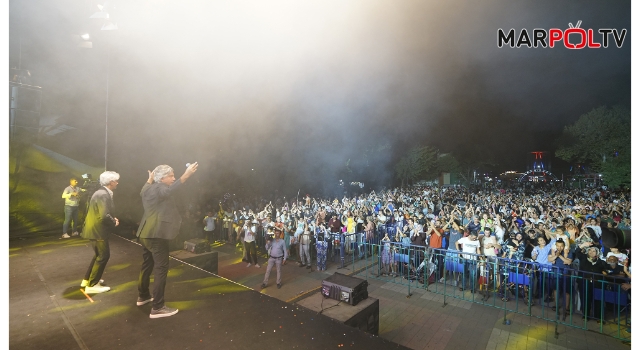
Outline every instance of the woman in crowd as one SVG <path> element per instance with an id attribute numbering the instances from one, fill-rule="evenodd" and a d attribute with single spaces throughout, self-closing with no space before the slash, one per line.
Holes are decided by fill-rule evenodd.
<path id="1" fill-rule="evenodd" d="M 534 298 L 542 297 L 544 302 L 549 302 L 551 299 L 551 288 L 550 283 L 552 279 L 549 278 L 549 275 L 551 264 L 548 259 L 549 254 L 551 250 L 555 245 L 555 238 L 548 242 L 546 237 L 541 236 L 537 238 L 539 244 L 532 250 L 532 258 L 534 262 L 538 264 L 534 275 L 536 283 L 536 289 L 534 292 Z"/>

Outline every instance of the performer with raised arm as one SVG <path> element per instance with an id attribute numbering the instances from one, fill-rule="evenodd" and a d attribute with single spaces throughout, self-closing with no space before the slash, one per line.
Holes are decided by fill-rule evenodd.
<path id="1" fill-rule="evenodd" d="M 178 313 L 178 309 L 165 306 L 164 293 L 169 266 L 169 242 L 177 236 L 182 220 L 174 201 L 173 195 L 189 177 L 197 171 L 198 163 L 189 164 L 179 181 L 175 181 L 174 171 L 169 165 L 159 165 L 153 171 L 149 171 L 149 176 L 140 193 L 145 211 L 138 229 L 137 234 L 143 247 L 143 260 L 138 285 L 138 307 L 153 301 L 150 318 L 158 318 L 171 316 Z M 154 283 L 153 294 L 149 292 L 150 276 L 154 272 Z"/>

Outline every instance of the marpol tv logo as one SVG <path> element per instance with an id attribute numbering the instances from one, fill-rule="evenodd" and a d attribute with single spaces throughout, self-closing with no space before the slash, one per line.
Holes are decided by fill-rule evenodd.
<path id="1" fill-rule="evenodd" d="M 596 30 L 580 28 L 582 21 L 578 21 L 575 27 L 570 23 L 568 28 L 564 30 L 553 28 L 547 30 L 538 28 L 534 29 L 531 34 L 526 28 L 521 30 L 517 36 L 514 28 L 506 32 L 501 28 L 497 30 L 497 44 L 500 49 L 506 45 L 512 48 L 519 48 L 523 47 L 532 48 L 553 48 L 563 46 L 568 49 L 601 48 L 606 48 L 613 43 L 620 49 L 623 45 L 627 33 L 627 29 L 604 28 Z"/>

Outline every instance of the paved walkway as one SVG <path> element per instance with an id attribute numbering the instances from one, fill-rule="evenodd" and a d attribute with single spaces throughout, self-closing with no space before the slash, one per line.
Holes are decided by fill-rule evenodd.
<path id="1" fill-rule="evenodd" d="M 606 350 L 629 349 L 630 346 L 615 338 L 592 331 L 563 326 L 558 326 L 558 339 L 555 338 L 555 324 L 535 317 L 530 317 L 518 314 L 506 314 L 511 325 L 504 325 L 504 312 L 496 308 L 464 300 L 447 297 L 444 307 L 444 296 L 419 288 L 411 288 L 412 296 L 407 298 L 407 287 L 384 280 L 369 279 L 369 296 L 380 300 L 380 337 L 390 340 L 414 349 L 479 349 L 483 350 L 504 349 L 567 349 Z M 318 291 L 322 280 L 336 272 L 352 274 L 365 266 L 365 260 L 357 261 L 355 268 L 351 265 L 345 269 L 339 269 L 339 259 L 335 262 L 327 262 L 327 271 L 317 271 L 313 269 L 300 268 L 295 261 L 290 261 L 283 268 L 283 287 L 279 289 L 275 288 L 275 268 L 272 272 L 270 284 L 261 292 L 291 303 Z M 265 258 L 258 258 L 262 268 L 248 267 L 241 261 L 242 255 L 241 250 L 226 244 L 213 248 L 221 253 L 219 257 L 219 275 L 259 290 L 265 271 Z M 364 271 L 356 275 L 365 279 L 369 271 Z"/>

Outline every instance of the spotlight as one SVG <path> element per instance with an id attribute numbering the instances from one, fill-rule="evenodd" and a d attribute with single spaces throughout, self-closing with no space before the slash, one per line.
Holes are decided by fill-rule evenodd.
<path id="1" fill-rule="evenodd" d="M 88 173 L 84 174 L 82 176 L 83 179 L 88 180 L 92 180 L 92 175 Z"/>

